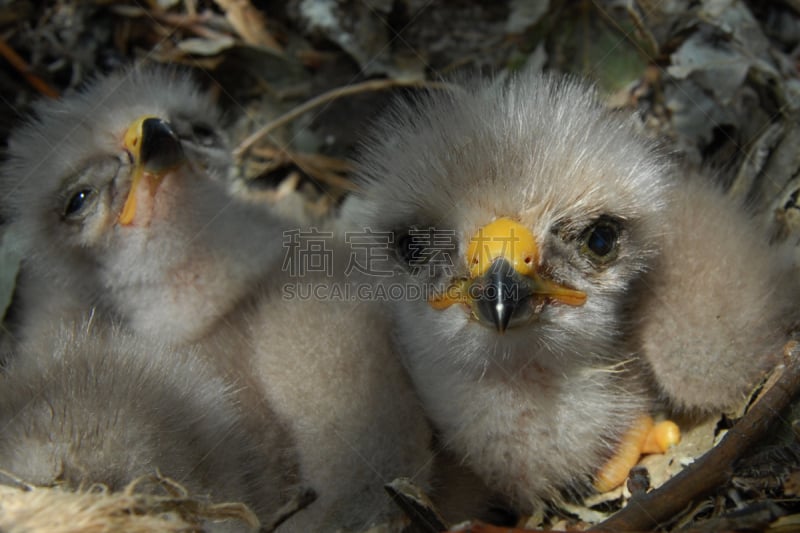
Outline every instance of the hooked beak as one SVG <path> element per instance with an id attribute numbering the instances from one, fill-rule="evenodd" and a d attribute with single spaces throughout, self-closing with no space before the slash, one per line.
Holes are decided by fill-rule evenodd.
<path id="1" fill-rule="evenodd" d="M 467 259 L 469 263 L 469 277 L 454 280 L 444 293 L 435 296 L 428 301 L 435 309 L 444 309 L 456 303 L 462 303 L 471 309 L 472 315 L 477 321 L 495 328 L 500 334 L 510 327 L 524 323 L 536 313 L 545 302 L 559 302 L 566 305 L 579 306 L 584 304 L 587 296 L 584 292 L 567 287 L 543 276 L 539 271 L 539 257 L 538 246 L 532 233 L 524 226 L 508 218 L 500 218 L 481 228 L 471 240 L 467 250 Z"/>
<path id="2" fill-rule="evenodd" d="M 131 187 L 118 220 L 121 225 L 128 225 L 132 223 L 135 216 L 138 190 L 144 180 L 148 183 L 150 194 L 154 196 L 164 176 L 185 162 L 185 156 L 179 138 L 166 121 L 154 116 L 143 116 L 132 123 L 126 132 L 123 139 L 123 146 L 131 155 L 133 159 L 133 174 Z"/>

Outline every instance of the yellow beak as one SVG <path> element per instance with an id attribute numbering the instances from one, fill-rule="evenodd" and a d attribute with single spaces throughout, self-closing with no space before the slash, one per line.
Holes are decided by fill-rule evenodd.
<path id="1" fill-rule="evenodd" d="M 144 179 L 148 183 L 150 195 L 155 195 L 159 185 L 166 174 L 183 163 L 185 159 L 180 141 L 175 133 L 166 121 L 157 117 L 145 115 L 139 118 L 130 125 L 123 137 L 123 146 L 131 155 L 133 159 L 133 173 L 131 187 L 118 220 L 121 225 L 128 225 L 132 223 L 136 213 L 136 205 L 137 191 Z"/>
<path id="2" fill-rule="evenodd" d="M 514 324 L 523 322 L 532 316 L 538 305 L 546 299 L 573 306 L 583 305 L 587 297 L 584 292 L 566 287 L 542 276 L 539 272 L 539 250 L 535 237 L 525 226 L 504 216 L 481 228 L 471 239 L 467 249 L 466 257 L 468 262 L 469 278 L 454 280 L 444 293 L 435 296 L 428 301 L 436 309 L 444 309 L 460 302 L 471 308 L 473 315 L 478 321 L 491 324 L 501 333 Z"/>

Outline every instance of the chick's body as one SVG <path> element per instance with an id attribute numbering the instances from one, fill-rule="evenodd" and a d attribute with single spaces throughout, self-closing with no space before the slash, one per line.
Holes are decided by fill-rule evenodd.
<path id="1" fill-rule="evenodd" d="M 161 71 L 133 72 L 100 80 L 80 95 L 40 108 L 41 122 L 28 126 L 14 137 L 11 162 L 4 168 L 3 189 L 13 200 L 12 218 L 29 243 L 24 265 L 35 281 L 54 274 L 61 283 L 38 291 L 36 283 L 22 286 L 22 338 L 38 320 L 54 315 L 64 320 L 94 311 L 95 320 L 121 324 L 128 333 L 181 348 L 187 347 L 235 387 L 235 396 L 243 405 L 245 428 L 258 436 L 264 455 L 289 455 L 281 486 L 312 488 L 318 499 L 280 527 L 282 531 L 332 531 L 344 528 L 360 529 L 402 515 L 383 491 L 383 485 L 398 476 L 415 476 L 423 486 L 428 468 L 430 429 L 390 344 L 384 320 L 365 303 L 284 297 L 283 285 L 290 282 L 279 261 L 285 254 L 283 231 L 290 228 L 265 207 L 238 201 L 215 178 L 230 162 L 223 143 L 195 139 L 199 132 L 220 140 L 214 107 L 186 80 Z M 37 135 L 46 137 L 54 147 L 76 121 L 77 138 L 44 159 L 48 169 L 38 166 L 31 145 Z M 284 432 L 291 445 L 291 455 L 275 443 Z M 47 305 L 52 297 L 64 305 Z M 85 122 L 79 117 L 95 111 Z M 308 286 L 313 279 L 297 279 Z M 89 156 L 78 160 L 73 152 Z"/>
<path id="2" fill-rule="evenodd" d="M 0 378 L 0 467 L 28 483 L 45 486 L 61 482 L 72 488 L 88 488 L 97 482 L 118 491 L 139 477 L 160 474 L 179 482 L 194 496 L 217 502 L 245 502 L 268 516 L 278 508 L 281 501 L 281 481 L 286 465 L 281 462 L 280 448 L 288 443 L 273 442 L 274 457 L 263 456 L 254 435 L 247 432 L 231 386 L 218 377 L 189 349 L 180 351 L 160 343 L 151 343 L 114 328 L 107 329 L 89 323 L 70 326 L 40 327 L 36 340 L 25 344 Z"/>
<path id="3" fill-rule="evenodd" d="M 355 227 L 392 234 L 397 276 L 427 298 L 400 298 L 393 304 L 395 340 L 442 443 L 492 487 L 523 510 L 606 475 L 605 466 L 641 416 L 666 397 L 673 408 L 706 414 L 736 405 L 776 359 L 797 317 L 798 285 L 788 250 L 770 246 L 744 210 L 701 176 L 681 177 L 652 144 L 636 134 L 633 121 L 604 109 L 592 91 L 570 79 L 524 74 L 506 81 L 487 82 L 397 105 L 375 130 L 360 159 L 362 192 L 345 206 L 345 219 Z M 440 234 L 438 239 L 414 240 L 421 230 Z"/>
<path id="4" fill-rule="evenodd" d="M 304 511 L 293 516 L 282 528 L 287 531 L 334 530 L 363 531 L 373 526 L 397 519 L 403 514 L 382 488 L 397 477 L 406 477 L 423 487 L 427 487 L 431 460 L 429 426 L 407 376 L 391 346 L 387 311 L 375 302 L 357 302 L 334 299 L 282 299 L 282 292 L 289 284 L 298 283 L 331 287 L 342 279 L 312 275 L 298 278 L 288 278 L 272 285 L 268 298 L 261 299 L 251 323 L 257 327 L 253 332 L 253 367 L 273 408 L 285 419 L 291 421 L 292 434 L 297 444 L 300 480 L 318 491 L 318 500 Z"/>
<path id="5" fill-rule="evenodd" d="M 758 379 L 780 360 L 781 349 L 800 322 L 800 284 L 792 260 L 793 248 L 789 245 L 770 245 L 765 237 L 767 233 L 745 207 L 726 195 L 706 177 L 690 173 L 679 179 L 670 194 L 663 244 L 664 250 L 651 273 L 643 279 L 637 310 L 636 342 L 650 367 L 661 395 L 675 409 L 697 415 L 738 408 Z"/>
<path id="6" fill-rule="evenodd" d="M 443 443 L 452 449 L 491 486 L 525 509 L 570 487 L 583 487 L 612 452 L 623 431 L 649 406 L 641 373 L 626 338 L 623 316 L 631 287 L 656 255 L 655 237 L 660 231 L 667 185 L 665 164 L 633 133 L 631 125 L 605 111 L 590 92 L 575 82 L 528 76 L 502 84 L 480 84 L 468 90 L 434 95 L 420 101 L 418 110 L 402 104 L 386 119 L 363 155 L 359 169 L 365 193 L 347 206 L 345 215 L 356 227 L 394 233 L 402 281 L 428 288 L 438 295 L 469 282 L 470 291 L 498 274 L 493 266 L 477 277 L 472 270 L 480 256 L 467 257 L 476 239 L 494 220 L 509 219 L 522 230 L 509 236 L 509 247 L 525 232 L 535 244 L 524 259 L 530 283 L 560 288 L 562 295 L 487 302 L 512 308 L 511 323 L 500 318 L 501 314 L 466 296 L 444 309 L 434 308 L 422 298 L 394 303 L 395 337 L 415 385 Z M 410 265 L 409 231 L 430 228 L 453 237 L 448 248 L 453 271 L 431 269 L 429 264 Z"/>

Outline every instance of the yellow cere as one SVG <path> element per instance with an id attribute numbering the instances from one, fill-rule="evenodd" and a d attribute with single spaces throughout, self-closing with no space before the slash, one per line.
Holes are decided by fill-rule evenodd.
<path id="1" fill-rule="evenodd" d="M 457 303 L 469 305 L 473 304 L 469 289 L 472 283 L 483 276 L 497 259 L 501 258 L 509 263 L 516 272 L 525 279 L 531 294 L 552 299 L 567 305 L 578 306 L 585 304 L 587 295 L 583 291 L 572 289 L 540 276 L 537 270 L 539 261 L 539 249 L 535 238 L 530 230 L 518 222 L 506 217 L 501 217 L 479 229 L 469 242 L 466 255 L 468 263 L 469 279 L 455 279 L 445 291 L 429 299 L 429 304 L 435 309 L 445 309 Z"/>
<path id="2" fill-rule="evenodd" d="M 518 222 L 506 217 L 501 217 L 480 229 L 472 238 L 467 249 L 467 255 L 471 277 L 476 278 L 484 274 L 496 259 L 501 258 L 509 262 L 516 272 L 531 280 L 531 290 L 533 294 L 549 297 L 567 305 L 580 306 L 586 302 L 586 294 L 581 291 L 568 288 L 540 276 L 537 271 L 539 260 L 539 249 L 535 238 L 530 230 Z"/>
<path id="3" fill-rule="evenodd" d="M 127 225 L 131 224 L 135 216 L 136 210 L 136 191 L 139 186 L 144 173 L 144 166 L 141 160 L 141 147 L 143 135 L 142 128 L 145 121 L 150 118 L 158 118 L 148 115 L 139 118 L 132 123 L 124 134 L 123 141 L 123 147 L 131 153 L 134 163 L 134 167 L 131 187 L 118 220 L 121 225 Z"/>
<path id="4" fill-rule="evenodd" d="M 538 262 L 538 247 L 532 233 L 523 225 L 506 217 L 502 217 L 481 228 L 471 239 L 467 249 L 467 256 L 470 274 L 473 278 L 484 274 L 496 258 L 502 257 L 507 260 L 518 273 L 525 276 L 529 276 L 534 273 Z"/>

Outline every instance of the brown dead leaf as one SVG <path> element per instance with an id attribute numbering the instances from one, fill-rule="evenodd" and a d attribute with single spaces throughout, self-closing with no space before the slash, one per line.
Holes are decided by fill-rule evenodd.
<path id="1" fill-rule="evenodd" d="M 789 496 L 796 496 L 800 495 L 800 471 L 794 469 L 787 477 L 783 485 L 783 489 L 784 495 Z"/>
<path id="2" fill-rule="evenodd" d="M 278 53 L 282 53 L 282 48 L 266 28 L 266 22 L 262 13 L 251 5 L 250 0 L 214 0 L 217 5 L 224 10 L 228 21 L 238 34 L 246 43 L 254 46 L 266 48 Z"/>

